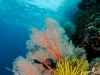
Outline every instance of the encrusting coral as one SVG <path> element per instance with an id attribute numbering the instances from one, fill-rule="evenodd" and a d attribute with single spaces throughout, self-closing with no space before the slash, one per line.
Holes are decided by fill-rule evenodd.
<path id="1" fill-rule="evenodd" d="M 39 30 L 36 28 L 31 28 L 32 34 L 30 36 L 30 40 L 27 41 L 26 44 L 27 42 L 28 51 L 26 57 L 27 58 L 25 58 L 21 56 L 20 56 L 16 59 L 15 60 L 13 63 L 13 69 L 11 70 L 14 74 L 15 75 L 55 75 L 53 74 L 58 75 L 54 73 L 56 72 L 54 71 L 57 71 L 56 67 L 56 63 L 58 66 L 57 67 L 61 66 L 59 65 L 58 65 L 60 61 L 62 62 L 64 61 L 68 62 L 64 59 L 62 58 L 68 57 L 69 60 L 76 56 L 83 54 L 83 58 L 81 55 L 81 58 L 77 57 L 80 59 L 82 58 L 82 60 L 85 59 L 84 57 L 86 53 L 85 53 L 84 49 L 79 48 L 75 48 L 73 44 L 72 45 L 72 41 L 69 41 L 69 39 L 65 33 L 64 29 L 59 25 L 57 21 L 51 18 L 46 18 L 46 24 L 44 28 L 40 30 Z M 88 61 L 79 61 L 75 59 L 75 60 L 80 67 L 79 69 L 82 69 L 83 72 L 82 73 L 85 73 L 85 74 L 81 74 L 83 75 L 87 74 L 88 71 L 87 70 L 86 73 L 85 72 L 85 71 L 83 71 L 84 65 L 86 68 L 87 62 Z M 74 69 L 76 70 L 75 72 L 76 74 L 77 68 Z M 67 68 L 66 66 L 62 66 L 65 68 L 65 67 Z M 6 68 L 9 70 L 11 69 Z M 69 65 L 71 66 L 70 63 Z M 73 66 L 74 68 L 74 63 Z M 81 64 L 82 66 L 79 65 Z M 62 73 L 61 75 L 63 75 Z M 76 55 L 77 54 L 79 55 Z"/>

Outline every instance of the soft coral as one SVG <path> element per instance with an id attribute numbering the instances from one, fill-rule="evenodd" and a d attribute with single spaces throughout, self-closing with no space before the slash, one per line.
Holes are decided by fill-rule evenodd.
<path id="1" fill-rule="evenodd" d="M 56 21 L 49 18 L 47 18 L 46 21 L 46 27 L 47 29 L 42 31 L 41 33 L 39 30 L 33 28 L 31 29 L 33 33 L 34 34 L 30 35 L 32 41 L 34 42 L 34 40 L 36 44 L 37 43 L 46 48 L 49 52 L 55 56 L 60 60 L 62 59 L 61 55 L 59 51 L 60 51 L 57 44 L 57 39 L 56 41 L 57 37 L 56 35 L 58 34 L 55 34 L 55 28 L 58 23 Z"/>

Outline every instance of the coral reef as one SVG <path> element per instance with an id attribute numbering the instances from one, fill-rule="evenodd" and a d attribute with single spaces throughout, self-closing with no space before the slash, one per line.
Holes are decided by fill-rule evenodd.
<path id="1" fill-rule="evenodd" d="M 14 73 L 14 75 L 68 75 L 99 75 L 100 73 L 100 1 L 98 0 L 82 0 L 78 5 L 79 8 L 84 9 L 80 12 L 79 12 L 75 15 L 76 17 L 76 23 L 75 25 L 69 21 L 66 21 L 62 28 L 57 21 L 51 18 L 46 17 L 45 24 L 45 26 L 40 30 L 34 27 L 29 29 L 33 32 L 30 35 L 30 39 L 26 42 L 26 46 L 27 50 L 26 58 L 21 56 L 20 56 L 14 60 L 12 69 L 6 68 Z M 76 24 L 76 28 L 75 26 Z"/>
<path id="2" fill-rule="evenodd" d="M 93 71 L 92 72 L 88 74 L 91 75 L 99 75 L 100 73 L 100 0 L 81 0 L 83 1 L 79 3 L 78 6 L 81 10 L 82 8 L 82 11 L 77 13 L 76 13 L 75 17 L 76 15 L 76 31 L 71 37 L 71 39 L 73 43 L 76 47 L 78 46 L 83 48 L 85 49 L 87 54 L 86 57 L 86 58 L 89 62 L 89 69 Z M 81 4 L 83 5 L 80 5 Z"/>
<path id="3" fill-rule="evenodd" d="M 87 54 L 87 58 L 89 61 L 90 62 L 92 58 L 95 58 L 100 56 L 100 1 L 98 0 L 87 0 L 86 2 L 85 0 L 86 8 L 87 9 L 80 11 L 82 12 L 77 13 L 76 16 L 76 31 L 74 35 L 73 33 L 71 40 L 72 38 L 72 40 L 75 45 L 75 46 L 79 46 L 84 48 L 86 50 Z M 79 30 L 80 29 L 82 30 Z"/>
<path id="4" fill-rule="evenodd" d="M 64 29 L 61 27 L 57 21 L 51 18 L 46 18 L 46 22 L 45 27 L 40 30 L 39 30 L 36 28 L 31 28 L 32 34 L 30 34 L 30 41 L 29 39 L 26 43 L 28 51 L 27 52 L 26 58 L 25 58 L 21 56 L 20 56 L 14 60 L 13 64 L 13 68 L 12 70 L 8 68 L 5 69 L 11 70 L 14 74 L 15 75 L 58 75 L 60 74 L 57 74 L 57 70 L 59 69 L 59 73 L 61 69 L 62 71 L 62 68 L 59 68 L 60 66 L 67 62 L 68 62 L 70 67 L 71 65 L 73 69 L 69 69 L 69 72 L 73 71 L 71 70 L 76 70 L 72 72 L 75 72 L 76 74 L 77 75 L 77 72 L 82 74 L 82 75 L 86 75 L 90 72 L 92 71 L 87 71 L 87 68 L 84 67 L 88 67 L 88 63 L 86 59 L 85 60 L 86 55 L 85 50 L 82 48 L 78 47 L 74 48 L 76 47 L 73 45 L 71 40 L 69 40 L 69 39 L 65 33 Z M 63 68 L 67 68 L 68 67 L 65 67 L 69 65 L 65 65 L 64 67 L 63 65 Z M 64 59 L 66 56 L 68 60 Z M 64 74 L 61 73 L 60 75 L 64 75 Z M 71 73 L 67 73 L 69 74 Z M 75 57 L 77 58 L 74 58 Z M 71 60 L 72 59 L 74 60 Z M 65 63 L 62 63 L 63 62 Z"/>

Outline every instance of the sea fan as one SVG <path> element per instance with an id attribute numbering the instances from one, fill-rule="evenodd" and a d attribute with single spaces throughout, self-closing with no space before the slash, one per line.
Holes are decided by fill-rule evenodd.
<path id="1" fill-rule="evenodd" d="M 41 74 L 44 69 L 44 67 L 40 64 L 35 64 L 33 60 L 27 59 L 29 58 L 26 59 L 21 56 L 18 57 L 18 58 L 14 60 L 13 65 L 13 69 L 11 71 L 16 75 L 41 75 Z M 11 70 L 9 68 L 6 69 Z M 33 66 L 33 64 L 34 64 L 34 65 Z"/>
<path id="2" fill-rule="evenodd" d="M 65 72 L 66 74 L 66 70 L 65 70 L 61 71 L 65 68 L 66 69 L 66 67 L 67 66 L 67 68 L 69 68 L 68 65 L 70 65 L 71 66 L 70 61 L 70 64 L 68 60 L 67 65 L 62 66 L 66 63 L 66 59 L 62 59 L 67 56 L 68 58 L 69 59 L 75 56 L 76 56 L 77 52 L 80 52 L 77 50 L 75 50 L 74 44 L 73 46 L 71 39 L 70 41 L 66 34 L 65 33 L 64 29 L 59 25 L 57 21 L 51 18 L 46 18 L 46 26 L 40 30 L 36 29 L 38 28 L 31 28 L 32 34 L 30 36 L 30 40 L 27 41 L 27 47 L 28 51 L 26 57 L 26 58 L 21 57 L 21 56 L 16 59 L 15 60 L 13 63 L 13 69 L 11 71 L 16 75 L 53 75 L 53 74 L 57 75 L 57 74 L 59 75 L 57 70 L 59 70 L 59 73 L 62 75 L 64 75 L 61 72 L 65 71 L 64 74 Z M 87 61 L 82 61 L 84 60 L 80 61 L 75 59 L 72 61 L 77 63 L 74 63 L 81 67 L 76 68 L 75 66 L 74 70 L 76 74 L 77 69 L 79 70 L 78 72 L 82 71 L 82 75 L 84 72 L 86 75 L 87 71 L 86 70 L 86 74 L 85 71 L 83 72 L 84 67 L 87 66 Z M 57 68 L 55 68 L 56 63 L 58 64 Z M 71 69 L 72 68 L 68 69 L 69 71 L 69 72 L 73 70 Z M 74 67 L 74 64 L 72 63 L 73 65 L 71 65 Z M 77 55 L 81 54 L 81 50 L 80 53 Z M 11 69 L 6 68 L 9 70 Z M 71 75 L 70 73 L 67 74 Z M 62 68 L 60 67 L 61 65 L 62 67 Z M 59 61 L 58 63 L 56 62 Z"/>
<path id="3" fill-rule="evenodd" d="M 35 28 L 33 28 L 31 29 L 32 33 L 30 36 L 30 37 L 32 41 L 35 45 L 39 45 L 39 46 L 43 47 L 55 57 L 53 58 L 56 58 L 60 60 L 64 57 L 67 56 L 69 57 L 73 55 L 74 51 L 73 53 L 74 49 L 74 45 L 73 47 L 71 40 L 70 42 L 68 38 L 66 34 L 65 36 L 65 32 L 63 28 L 59 25 L 57 21 L 51 18 L 46 18 L 46 27 L 45 27 L 41 30 L 39 30 Z"/>

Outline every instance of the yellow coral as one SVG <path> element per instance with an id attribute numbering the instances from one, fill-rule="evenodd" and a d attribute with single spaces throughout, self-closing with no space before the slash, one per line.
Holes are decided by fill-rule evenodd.
<path id="1" fill-rule="evenodd" d="M 61 61 L 58 61 L 56 66 L 56 70 L 54 71 L 54 75 L 86 75 L 90 72 L 92 71 L 87 71 L 86 68 L 88 65 L 88 61 L 87 60 L 83 60 L 82 58 L 82 60 L 75 58 L 71 59 L 73 60 L 67 60 L 69 59 L 65 58 Z"/>

